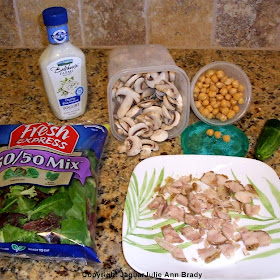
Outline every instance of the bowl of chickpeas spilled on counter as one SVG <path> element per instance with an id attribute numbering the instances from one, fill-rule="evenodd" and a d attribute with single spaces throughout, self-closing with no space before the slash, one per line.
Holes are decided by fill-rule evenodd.
<path id="1" fill-rule="evenodd" d="M 208 64 L 200 69 L 194 77 L 191 83 L 191 106 L 193 111 L 199 119 L 209 124 L 222 126 L 234 123 L 241 119 L 246 113 L 249 107 L 251 101 L 252 91 L 251 84 L 245 72 L 238 66 L 232 63 L 223 61 L 219 61 Z"/>

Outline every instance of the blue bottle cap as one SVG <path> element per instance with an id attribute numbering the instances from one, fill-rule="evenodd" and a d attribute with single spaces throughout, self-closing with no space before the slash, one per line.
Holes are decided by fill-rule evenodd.
<path id="1" fill-rule="evenodd" d="M 61 7 L 52 7 L 45 9 L 42 14 L 44 15 L 43 16 L 44 24 L 47 26 L 57 26 L 62 25 L 68 23 L 68 20 L 67 11 L 65 8 Z"/>

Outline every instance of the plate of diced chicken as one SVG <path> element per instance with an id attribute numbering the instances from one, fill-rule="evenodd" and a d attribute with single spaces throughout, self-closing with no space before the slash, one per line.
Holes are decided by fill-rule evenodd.
<path id="1" fill-rule="evenodd" d="M 201 155 L 169 155 L 149 158 L 139 163 L 135 168 L 130 180 L 126 198 L 123 220 L 122 242 L 124 255 L 129 265 L 136 271 L 149 277 L 168 279 L 182 279 L 186 278 L 209 279 L 279 279 L 280 275 L 279 259 L 280 255 L 280 179 L 273 169 L 264 163 L 253 159 L 223 156 Z"/>

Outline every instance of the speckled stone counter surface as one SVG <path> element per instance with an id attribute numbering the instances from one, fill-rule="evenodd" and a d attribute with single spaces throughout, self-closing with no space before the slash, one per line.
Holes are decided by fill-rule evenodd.
<path id="1" fill-rule="evenodd" d="M 98 277 L 96 273 L 107 273 L 117 279 L 129 279 L 129 273 L 134 273 L 125 260 L 122 251 L 121 234 L 124 203 L 130 177 L 134 168 L 139 162 L 139 157 L 128 158 L 125 154 L 117 154 L 117 146 L 121 143 L 109 134 L 100 165 L 100 179 L 98 195 L 98 218 L 96 242 L 101 264 L 95 265 L 88 265 L 71 263 L 60 263 L 18 259 L 0 259 L 0 279 L 32 279 L 36 280 L 63 279 L 90 279 L 87 274 L 91 272 L 92 279 L 105 279 L 106 275 Z M 213 61 L 224 60 L 232 62 L 240 66 L 247 74 L 252 84 L 253 93 L 251 105 L 246 115 L 236 125 L 244 131 L 249 139 L 250 145 L 247 157 L 252 158 L 258 135 L 266 120 L 272 118 L 280 118 L 280 52 L 274 51 L 237 51 L 215 50 L 170 50 L 171 54 L 178 66 L 185 70 L 191 79 L 202 66 Z M 56 119 L 49 108 L 39 71 L 38 62 L 41 50 L 2 50 L 0 52 L 0 124 L 24 123 L 48 121 L 57 124 L 65 123 Z M 96 124 L 109 123 L 108 116 L 106 90 L 108 81 L 106 63 L 109 50 L 84 50 L 86 54 L 89 91 L 88 107 L 85 115 L 67 123 Z M 180 137 L 160 143 L 160 150 L 153 155 L 166 154 L 181 154 Z M 280 149 L 266 162 L 280 175 Z M 191 112 L 189 124 L 196 122 L 198 120 Z M 128 275 L 122 278 L 122 272 Z"/>

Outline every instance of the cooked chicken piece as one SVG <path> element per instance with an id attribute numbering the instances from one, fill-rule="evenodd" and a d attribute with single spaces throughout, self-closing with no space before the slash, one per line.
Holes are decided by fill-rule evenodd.
<path id="1" fill-rule="evenodd" d="M 207 239 L 209 243 L 215 245 L 219 245 L 224 243 L 228 240 L 227 239 L 220 231 L 215 229 L 212 229 L 207 232 Z"/>
<path id="2" fill-rule="evenodd" d="M 271 237 L 267 232 L 260 230 L 253 232 L 255 237 L 256 237 L 259 243 L 259 244 L 261 247 L 268 246 L 271 244 Z"/>
<path id="3" fill-rule="evenodd" d="M 212 228 L 209 222 L 210 219 L 207 217 L 203 216 L 199 216 L 197 217 L 199 225 L 200 228 L 208 230 Z"/>
<path id="4" fill-rule="evenodd" d="M 233 224 L 231 222 L 227 221 L 223 224 L 222 230 L 222 234 L 229 240 L 231 239 L 235 230 Z"/>
<path id="5" fill-rule="evenodd" d="M 253 185 L 249 184 L 245 185 L 244 189 L 247 191 L 254 193 L 257 197 L 258 195 L 258 194 Z"/>
<path id="6" fill-rule="evenodd" d="M 156 237 L 154 238 L 157 244 L 164 249 L 170 252 L 172 256 L 176 259 L 180 261 L 188 262 L 183 252 L 182 248 L 174 246 L 174 245 L 167 241 L 162 238 Z"/>
<path id="7" fill-rule="evenodd" d="M 215 216 L 216 215 L 220 218 L 226 220 L 231 220 L 231 216 L 228 214 L 226 209 L 222 207 L 217 207 L 217 205 L 214 209 L 213 213 L 211 213 Z"/>
<path id="8" fill-rule="evenodd" d="M 247 250 L 256 250 L 259 246 L 260 245 L 258 240 L 254 234 L 254 232 L 252 231 L 247 230 L 246 228 L 239 229 L 241 234 L 242 240 Z"/>
<path id="9" fill-rule="evenodd" d="M 187 183 L 185 184 L 183 184 L 182 189 L 183 187 L 182 192 L 183 193 L 181 194 L 186 195 L 192 191 L 194 189 L 193 184 Z"/>
<path id="10" fill-rule="evenodd" d="M 200 192 L 201 190 L 201 186 L 195 182 L 193 182 L 192 185 L 194 191 L 196 192 Z"/>
<path id="11" fill-rule="evenodd" d="M 199 231 L 194 230 L 191 226 L 187 226 L 181 229 L 180 230 L 180 231 L 185 238 L 192 241 L 200 240 L 202 236 Z M 194 241 L 193 243 L 195 243 Z"/>
<path id="12" fill-rule="evenodd" d="M 243 210 L 246 215 L 252 217 L 255 215 L 258 215 L 260 210 L 260 205 L 256 205 L 244 204 L 243 206 Z"/>
<path id="13" fill-rule="evenodd" d="M 239 213 L 240 213 L 242 212 L 241 205 L 243 205 L 239 202 L 235 200 L 231 201 L 231 204 L 234 210 L 235 211 Z"/>
<path id="14" fill-rule="evenodd" d="M 233 240 L 237 242 L 241 240 L 241 235 L 238 231 L 238 233 L 234 234 L 232 237 Z"/>
<path id="15" fill-rule="evenodd" d="M 177 194 L 175 197 L 176 202 L 177 202 L 182 205 L 186 207 L 188 206 L 188 201 L 187 197 L 181 194 Z"/>
<path id="16" fill-rule="evenodd" d="M 253 193 L 248 191 L 239 191 L 235 193 L 235 196 L 236 200 L 237 200 L 243 203 L 248 204 L 246 203 L 251 203 L 252 199 L 257 197 L 256 194 Z"/>
<path id="17" fill-rule="evenodd" d="M 183 238 L 182 240 L 179 235 L 175 230 L 170 224 L 167 225 L 162 227 L 161 229 L 165 240 L 171 243 L 181 243 L 183 242 Z"/>
<path id="18" fill-rule="evenodd" d="M 217 182 L 217 186 L 223 186 L 228 179 L 228 176 L 221 174 L 216 174 Z"/>
<path id="19" fill-rule="evenodd" d="M 229 200 L 230 198 L 230 192 L 228 188 L 223 185 L 219 185 L 217 188 L 218 197 L 222 200 Z"/>
<path id="20" fill-rule="evenodd" d="M 164 197 L 159 195 L 157 195 L 153 200 L 153 201 L 149 203 L 147 207 L 151 210 L 157 209 L 160 205 L 161 204 L 165 202 Z"/>
<path id="21" fill-rule="evenodd" d="M 200 181 L 212 187 L 215 187 L 217 184 L 217 179 L 216 175 L 213 171 L 209 171 L 209 172 L 204 173 L 202 177 L 201 176 Z"/>
<path id="22" fill-rule="evenodd" d="M 185 211 L 182 209 L 174 205 L 169 204 L 164 210 L 162 214 L 162 217 L 165 218 L 172 218 L 178 221 L 184 221 L 184 217 Z"/>
<path id="23" fill-rule="evenodd" d="M 182 183 L 179 187 L 179 185 L 175 185 L 171 184 L 173 185 L 166 185 L 164 188 L 164 192 L 167 192 L 172 195 L 173 194 L 178 194 L 182 193 L 183 187 Z"/>
<path id="24" fill-rule="evenodd" d="M 233 180 L 228 180 L 224 185 L 233 192 L 235 193 L 239 191 L 244 191 L 244 187 L 243 186 L 240 182 Z"/>
<path id="25" fill-rule="evenodd" d="M 221 229 L 223 224 L 225 221 L 224 219 L 218 218 L 210 218 L 208 219 L 208 223 L 213 229 L 217 229 L 219 230 Z"/>
<path id="26" fill-rule="evenodd" d="M 205 189 L 203 193 L 205 194 L 206 198 L 210 201 L 213 199 L 219 199 L 218 193 L 212 188 L 209 188 Z"/>
<path id="27" fill-rule="evenodd" d="M 228 244 L 223 244 L 219 245 L 219 250 L 220 248 L 222 252 L 225 257 L 229 259 L 234 255 L 235 249 L 236 249 L 234 245 L 230 243 L 226 243 Z"/>
<path id="28" fill-rule="evenodd" d="M 191 214 L 185 213 L 184 218 L 184 222 L 195 228 L 197 228 L 199 224 L 198 221 L 197 217 Z"/>
<path id="29" fill-rule="evenodd" d="M 190 176 L 181 176 L 179 179 L 180 182 L 184 185 L 186 185 L 190 183 L 192 179 L 192 175 L 188 175 Z"/>
<path id="30" fill-rule="evenodd" d="M 216 249 L 212 246 L 206 248 L 200 249 L 197 250 L 199 255 L 205 262 L 205 263 L 209 263 L 220 257 L 221 251 L 220 249 Z"/>
<path id="31" fill-rule="evenodd" d="M 156 219 L 162 218 L 161 217 L 163 212 L 167 206 L 167 202 L 165 200 L 164 203 L 160 204 L 157 209 L 155 213 L 153 214 L 153 218 Z"/>
<path id="32" fill-rule="evenodd" d="M 201 193 L 196 193 L 190 192 L 188 198 L 189 201 L 188 206 L 193 212 L 198 213 L 200 214 L 202 210 L 203 210 L 207 209 L 208 205 L 207 199 L 205 195 Z"/>

